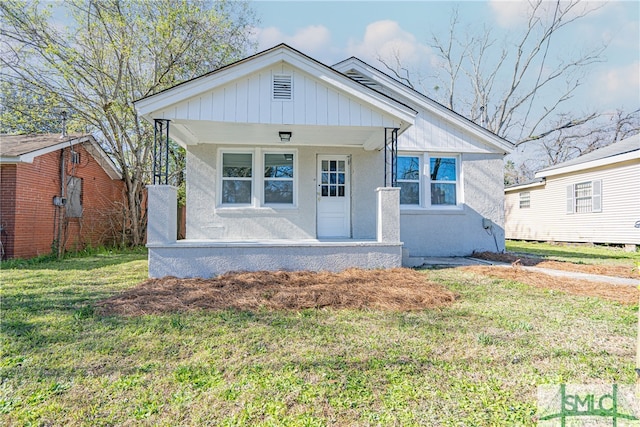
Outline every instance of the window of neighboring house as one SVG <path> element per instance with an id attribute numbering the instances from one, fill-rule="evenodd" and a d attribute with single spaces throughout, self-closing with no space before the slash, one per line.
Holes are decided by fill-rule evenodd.
<path id="1" fill-rule="evenodd" d="M 222 204 L 233 204 L 248 205 L 252 203 L 253 185 L 253 153 L 222 153 Z"/>
<path id="2" fill-rule="evenodd" d="M 594 180 L 573 184 L 567 186 L 567 214 L 580 213 L 601 212 L 602 186 L 601 180 Z"/>
<path id="3" fill-rule="evenodd" d="M 264 187 L 263 200 L 264 204 L 294 204 L 294 153 L 268 153 L 264 155 L 264 176 L 263 189 Z"/>
<path id="4" fill-rule="evenodd" d="M 530 208 L 530 192 L 522 192 L 520 193 L 519 194 L 519 206 L 521 209 L 524 208 Z"/>
<path id="5" fill-rule="evenodd" d="M 82 217 L 83 210 L 82 201 L 83 203 L 82 190 L 82 178 L 71 176 L 67 178 L 67 199 L 65 211 L 67 217 L 72 218 L 78 218 Z"/>
<path id="6" fill-rule="evenodd" d="M 400 189 L 400 205 L 414 205 L 419 206 L 421 202 L 420 194 L 421 192 L 420 187 L 420 157 L 416 156 L 398 156 L 397 161 L 397 182 Z"/>
<path id="7" fill-rule="evenodd" d="M 458 162 L 456 157 L 434 157 L 429 158 L 430 173 L 429 177 L 430 181 L 430 200 L 431 206 L 456 206 L 458 202 Z"/>

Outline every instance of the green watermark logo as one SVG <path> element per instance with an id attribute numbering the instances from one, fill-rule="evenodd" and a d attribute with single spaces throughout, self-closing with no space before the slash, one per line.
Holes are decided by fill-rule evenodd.
<path id="1" fill-rule="evenodd" d="M 559 385 L 547 385 L 538 387 L 538 426 L 542 427 L 559 426 L 563 427 L 580 426 L 611 426 L 615 427 L 632 426 L 640 426 L 640 408 L 635 386 L 631 385 L 570 385 L 563 384 Z"/>

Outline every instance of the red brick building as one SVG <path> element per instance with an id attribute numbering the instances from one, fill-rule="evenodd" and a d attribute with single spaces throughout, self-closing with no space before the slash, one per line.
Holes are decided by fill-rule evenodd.
<path id="1" fill-rule="evenodd" d="M 56 252 L 60 246 L 68 250 L 78 250 L 88 246 L 97 246 L 116 242 L 121 234 L 123 223 L 124 186 L 120 172 L 92 136 L 64 136 L 47 134 L 43 135 L 22 135 L 16 136 L 0 135 L 0 212 L 1 240 L 5 258 L 26 258 Z"/>

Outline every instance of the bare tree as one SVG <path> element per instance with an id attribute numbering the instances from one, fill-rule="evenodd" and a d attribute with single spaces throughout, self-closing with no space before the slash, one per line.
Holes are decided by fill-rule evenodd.
<path id="1" fill-rule="evenodd" d="M 431 69 L 431 74 L 412 73 L 403 65 L 398 52 L 391 58 L 378 58 L 390 73 L 413 89 L 420 86 L 425 93 L 443 104 L 518 146 L 531 145 L 544 154 L 544 162 L 536 162 L 538 167 L 555 164 L 616 141 L 627 135 L 639 133 L 638 110 L 628 113 L 621 110 L 614 114 L 597 111 L 570 111 L 568 103 L 581 88 L 584 76 L 592 65 L 602 61 L 606 46 L 572 46 L 570 51 L 558 43 L 561 31 L 603 6 L 578 0 L 548 2 L 541 0 L 533 0 L 522 4 L 527 5 L 526 18 L 518 29 L 511 31 L 503 38 L 496 37 L 493 29 L 484 27 L 478 31 L 461 25 L 458 10 L 453 10 L 447 31 L 442 34 L 432 34 L 430 45 L 439 64 Z M 512 166 L 510 179 L 525 179 L 534 169 L 530 161 L 527 165 Z"/>
<path id="2" fill-rule="evenodd" d="M 0 2 L 1 24 L 1 59 L 3 81 L 14 82 L 38 95 L 49 94 L 64 108 L 75 112 L 76 118 L 89 128 L 122 170 L 127 194 L 126 213 L 129 244 L 137 245 L 144 242 L 146 227 L 145 186 L 148 182 L 153 136 L 151 127 L 138 117 L 133 106 L 133 101 L 243 57 L 251 44 L 249 36 L 254 22 L 253 14 L 245 2 L 216 2 L 193 0 L 128 1 L 124 0 L 69 0 L 63 4 L 71 22 L 66 26 L 52 20 L 51 9 L 35 1 L 7 0 Z"/>

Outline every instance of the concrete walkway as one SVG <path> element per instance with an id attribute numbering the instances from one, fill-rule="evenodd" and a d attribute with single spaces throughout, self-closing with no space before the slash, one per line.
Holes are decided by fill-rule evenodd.
<path id="1" fill-rule="evenodd" d="M 536 272 L 558 277 L 572 278 L 573 279 L 607 283 L 615 285 L 632 286 L 640 286 L 640 279 L 623 278 L 601 275 L 576 272 L 529 266 L 521 266 L 519 267 L 528 271 Z M 505 268 L 513 268 L 511 264 L 485 260 L 468 257 L 435 257 L 431 258 L 424 258 L 423 268 L 470 266 L 475 265 L 493 266 Z"/>

